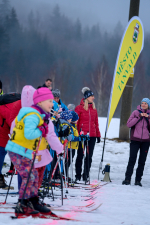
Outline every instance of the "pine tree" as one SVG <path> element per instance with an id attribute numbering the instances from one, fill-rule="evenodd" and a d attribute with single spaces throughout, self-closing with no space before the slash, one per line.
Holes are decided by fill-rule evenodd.
<path id="1" fill-rule="evenodd" d="M 19 24 L 16 12 L 14 8 L 11 9 L 10 18 L 10 23 L 11 29 L 15 29 L 15 30 L 19 29 Z"/>
<path id="2" fill-rule="evenodd" d="M 78 18 L 75 24 L 75 28 L 73 29 L 75 29 L 75 33 L 74 37 L 77 41 L 81 41 L 82 39 L 82 28 L 81 23 L 79 19 Z"/>
<path id="3" fill-rule="evenodd" d="M 0 26 L 0 75 L 3 75 L 3 77 L 5 73 L 6 75 L 8 65 L 9 55 L 9 37 L 7 33 L 6 32 L 5 28 L 1 25 Z"/>
<path id="4" fill-rule="evenodd" d="M 10 13 L 11 7 L 10 9 L 10 4 L 9 0 L 1 0 L 0 7 L 0 17 L 1 21 L 4 21 L 6 16 L 8 16 Z"/>

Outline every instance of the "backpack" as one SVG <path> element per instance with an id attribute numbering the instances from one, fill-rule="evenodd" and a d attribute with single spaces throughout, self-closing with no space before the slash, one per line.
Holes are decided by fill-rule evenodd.
<path id="1" fill-rule="evenodd" d="M 15 102 L 16 101 L 21 100 L 21 94 L 19 93 L 10 93 L 2 95 L 0 97 L 0 105 L 3 105 Z"/>

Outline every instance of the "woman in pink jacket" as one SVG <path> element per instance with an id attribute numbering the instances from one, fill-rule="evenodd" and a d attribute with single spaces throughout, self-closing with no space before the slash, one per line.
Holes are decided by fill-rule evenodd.
<path id="1" fill-rule="evenodd" d="M 131 130 L 130 141 L 131 139 L 130 146 L 130 154 L 128 164 L 125 175 L 125 180 L 121 183 L 124 185 L 130 185 L 131 181 L 131 177 L 133 173 L 134 166 L 136 162 L 137 156 L 137 154 L 140 148 L 140 153 L 138 163 L 138 167 L 136 171 L 135 185 L 142 186 L 141 181 L 148 152 L 149 148 L 150 140 L 150 134 L 149 136 L 150 130 L 150 109 L 149 111 L 150 105 L 150 100 L 147 98 L 143 98 L 141 102 L 141 105 L 137 106 L 137 110 L 133 111 L 130 117 L 127 122 L 127 126 L 132 129 Z"/>

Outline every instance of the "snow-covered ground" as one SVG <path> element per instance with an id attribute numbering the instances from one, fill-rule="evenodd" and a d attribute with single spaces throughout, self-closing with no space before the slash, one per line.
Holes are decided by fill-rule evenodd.
<path id="1" fill-rule="evenodd" d="M 13 225 L 34 224 L 38 225 L 40 224 L 44 225 L 55 224 L 68 224 L 66 225 L 75 224 L 92 224 L 92 225 L 96 223 L 104 225 L 117 225 L 121 224 L 126 225 L 139 225 L 150 224 L 150 218 L 149 207 L 150 197 L 149 193 L 150 189 L 150 156 L 148 155 L 147 161 L 145 166 L 144 175 L 142 181 L 143 187 L 134 186 L 135 171 L 132 178 L 132 182 L 131 186 L 126 186 L 122 185 L 127 164 L 129 153 L 129 143 L 124 142 L 120 143 L 110 140 L 112 138 L 118 137 L 119 133 L 119 119 L 112 119 L 109 130 L 107 136 L 109 140 L 107 138 L 103 166 L 110 162 L 111 169 L 110 176 L 112 183 L 107 184 L 97 191 L 95 200 L 96 204 L 103 203 L 101 207 L 95 211 L 91 213 L 86 213 L 72 212 L 68 213 L 64 212 L 54 212 L 58 214 L 58 215 L 69 216 L 72 218 L 83 221 L 84 222 L 61 221 L 57 221 L 42 219 L 34 219 L 30 218 L 15 220 L 11 220 L 8 214 L 0 214 L 0 224 L 9 224 Z M 106 122 L 106 118 L 99 118 L 99 122 L 100 130 L 102 135 L 102 139 L 101 143 L 96 145 L 94 152 L 92 165 L 91 172 L 91 180 L 93 181 L 97 180 L 99 163 L 101 158 L 103 143 L 103 139 L 105 130 Z M 81 191 L 76 189 L 77 190 L 69 190 L 69 194 L 72 193 L 76 194 L 78 197 L 77 199 L 73 198 L 69 198 L 69 195 L 67 200 L 64 200 L 64 207 L 68 207 L 70 205 L 82 205 L 86 204 L 82 199 L 82 197 L 80 197 Z M 54 202 L 46 198 L 46 202 L 52 204 L 61 204 L 61 201 L 58 199 Z M 16 175 L 13 179 L 12 184 L 15 188 L 15 191 L 17 191 L 17 180 Z M 8 196 L 8 202 L 17 202 L 17 197 Z M 4 196 L 0 196 L 0 202 L 3 202 L 5 198 Z M 9 162 L 9 159 L 7 155 L 5 161 Z M 5 168 L 4 167 L 3 172 L 5 172 L 9 169 Z M 103 176 L 101 173 L 100 177 L 102 180 Z M 4 209 L 0 208 L 0 211 L 4 211 Z M 5 209 L 5 211 L 10 211 L 10 209 Z M 136 169 L 137 165 L 136 163 L 135 170 Z M 6 180 L 9 182 L 9 179 Z"/>

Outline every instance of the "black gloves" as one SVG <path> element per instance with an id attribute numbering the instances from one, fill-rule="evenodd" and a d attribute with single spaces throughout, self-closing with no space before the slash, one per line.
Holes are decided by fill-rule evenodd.
<path id="1" fill-rule="evenodd" d="M 67 128 L 64 130 L 60 130 L 59 133 L 59 137 L 67 137 L 69 135 L 70 129 L 68 125 Z"/>
<path id="2" fill-rule="evenodd" d="M 100 137 L 97 137 L 97 143 L 100 143 L 101 140 Z"/>

